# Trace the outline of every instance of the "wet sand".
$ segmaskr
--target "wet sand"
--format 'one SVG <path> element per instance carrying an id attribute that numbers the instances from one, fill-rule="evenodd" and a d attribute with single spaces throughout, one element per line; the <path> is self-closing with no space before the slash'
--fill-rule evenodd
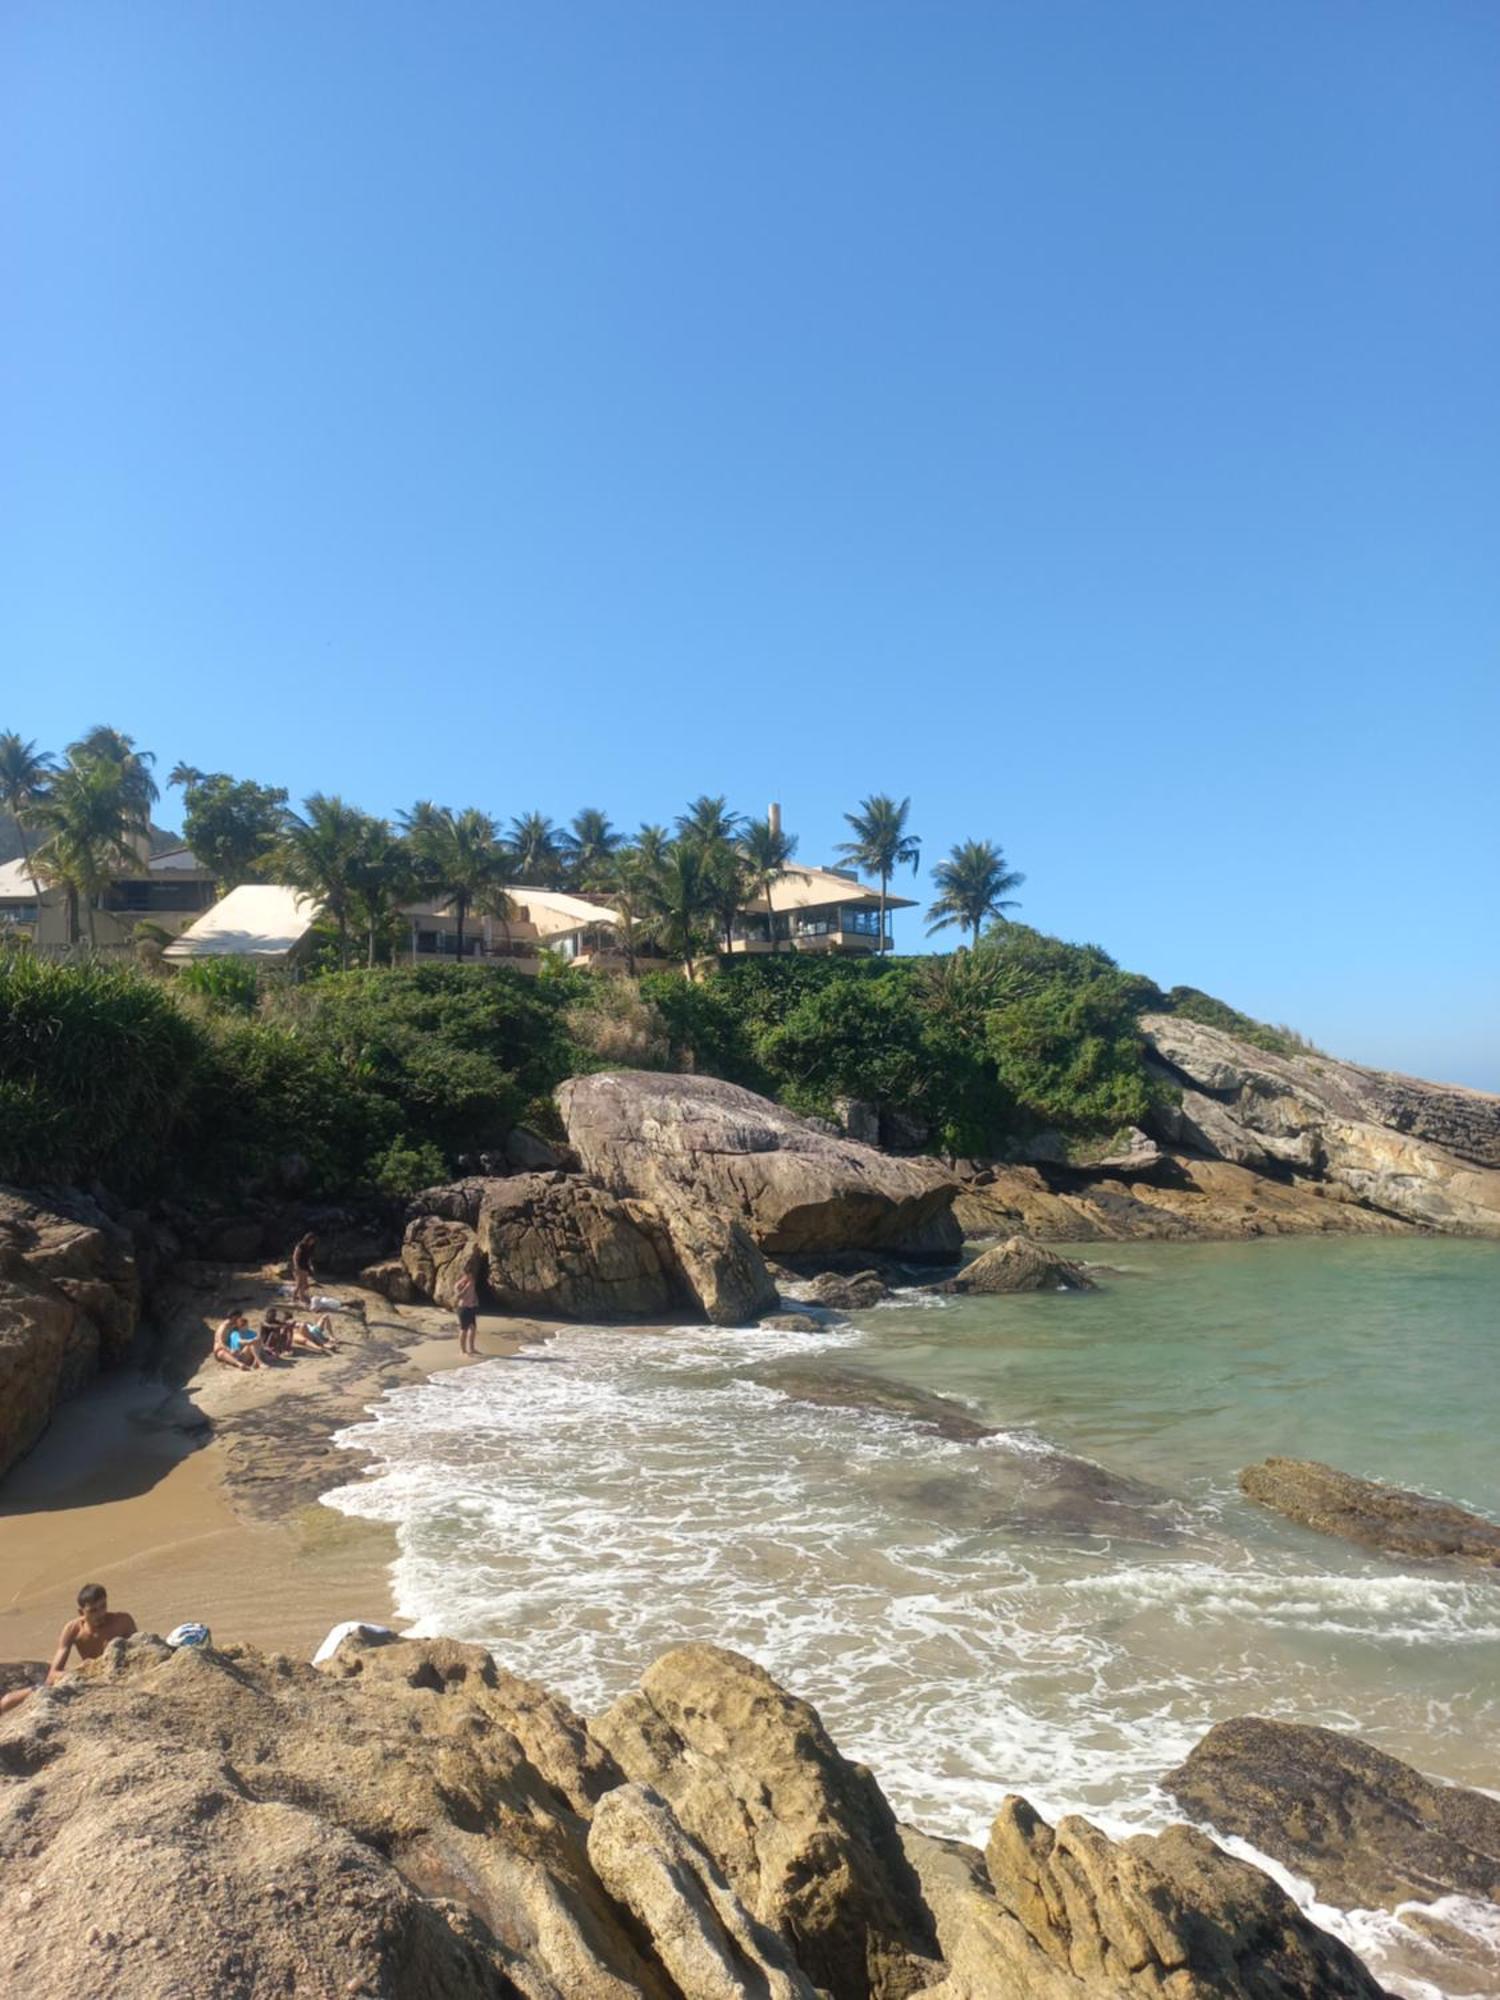
<path id="1" fill-rule="evenodd" d="M 393 1308 L 380 1298 L 340 1285 L 341 1299 L 362 1298 L 369 1321 L 336 1314 L 337 1356 L 304 1356 L 256 1374 L 230 1370 L 209 1359 L 210 1315 L 232 1300 L 252 1314 L 279 1290 L 273 1277 L 256 1272 L 237 1274 L 210 1297 L 183 1290 L 164 1302 L 160 1372 L 120 1371 L 63 1406 L 45 1436 L 0 1487 L 0 1660 L 46 1660 L 84 1582 L 103 1582 L 115 1607 L 130 1611 L 141 1628 L 164 1633 L 186 1619 L 208 1623 L 216 1636 L 307 1657 L 335 1622 L 354 1617 L 395 1624 L 389 1578 L 395 1536 L 387 1526 L 355 1520 L 318 1504 L 318 1494 L 358 1474 L 362 1460 L 330 1445 L 332 1433 L 360 1417 L 390 1387 L 471 1363 L 460 1355 L 451 1315 L 429 1307 Z M 540 1323 L 486 1317 L 481 1323 L 478 1360 L 512 1353 L 553 1330 Z"/>

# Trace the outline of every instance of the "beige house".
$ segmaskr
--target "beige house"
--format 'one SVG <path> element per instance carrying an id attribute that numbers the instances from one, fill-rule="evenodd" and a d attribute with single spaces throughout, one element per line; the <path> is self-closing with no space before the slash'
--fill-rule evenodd
<path id="1" fill-rule="evenodd" d="M 522 972 L 537 973 L 545 950 L 578 965 L 619 966 L 625 962 L 615 943 L 617 913 L 603 903 L 561 891 L 516 885 L 505 890 L 509 913 L 505 918 L 469 913 L 464 926 L 464 959 L 503 959 Z M 405 914 L 411 924 L 411 959 L 455 956 L 458 944 L 456 917 L 447 903 L 425 902 L 406 906 Z"/>
<path id="2" fill-rule="evenodd" d="M 769 892 L 746 905 L 735 925 L 732 946 L 734 952 L 764 953 L 777 949 L 836 954 L 870 954 L 882 949 L 879 892 L 862 884 L 853 870 L 811 867 L 791 867 Z M 886 893 L 886 911 L 913 907 L 913 900 Z M 892 938 L 887 927 L 883 946 L 889 950 Z"/>
<path id="3" fill-rule="evenodd" d="M 148 923 L 176 936 L 212 906 L 215 900 L 214 877 L 186 847 L 180 845 L 143 858 L 135 867 L 116 872 L 92 913 L 95 946 L 104 952 L 134 950 L 138 924 Z M 47 952 L 68 948 L 67 896 L 63 890 L 35 882 L 20 859 L 0 865 L 0 937 L 20 938 Z M 80 913 L 80 929 L 87 938 L 88 919 Z"/>

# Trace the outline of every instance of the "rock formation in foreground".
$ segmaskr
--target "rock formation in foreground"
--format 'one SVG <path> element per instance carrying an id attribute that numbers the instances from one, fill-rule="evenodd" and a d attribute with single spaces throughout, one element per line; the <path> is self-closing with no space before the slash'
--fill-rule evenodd
<path id="1" fill-rule="evenodd" d="M 1380 2000 L 1381 1988 L 1343 1945 L 1308 1922 L 1269 1878 L 1185 1827 L 1115 1843 L 1079 1818 L 1049 1828 L 1019 1798 L 1005 1801 L 984 1854 L 901 1830 L 871 1774 L 840 1756 L 815 1713 L 741 1656 L 698 1645 L 667 1654 L 592 1728 L 536 1685 L 507 1674 L 481 1649 L 445 1641 L 347 1642 L 323 1670 L 242 1648 L 173 1652 L 149 1635 L 126 1642 L 0 1722 L 0 1991 L 39 1994 L 128 1993 L 132 2000 L 517 2000 L 907 2000 Z"/>
<path id="2" fill-rule="evenodd" d="M 943 1293 L 985 1295 L 1066 1290 L 1097 1290 L 1094 1281 L 1081 1266 L 1045 1250 L 1025 1236 L 1015 1235 L 985 1250 L 954 1277 L 935 1288 Z"/>
<path id="3" fill-rule="evenodd" d="M 135 1330 L 140 1307 L 140 1284 L 130 1235 L 83 1196 L 48 1200 L 0 1187 L 0 1476 L 32 1446 L 45 1428 L 57 1403 L 85 1384 L 102 1365 L 122 1358 Z"/>
<path id="4" fill-rule="evenodd" d="M 1500 1569 L 1500 1525 L 1447 1501 L 1349 1475 L 1322 1463 L 1274 1457 L 1240 1472 L 1240 1487 L 1248 1497 L 1270 1507 L 1295 1522 L 1399 1558 L 1457 1560 Z"/>
<path id="5" fill-rule="evenodd" d="M 768 1100 L 737 1086 L 704 1076 L 621 1071 L 571 1078 L 556 1093 L 570 1143 L 590 1177 L 616 1195 L 654 1202 L 670 1219 L 682 1213 L 723 1215 L 741 1220 L 763 1252 L 775 1256 L 812 1256 L 830 1250 L 882 1251 L 925 1262 L 956 1260 L 963 1236 L 951 1213 L 957 1182 L 933 1160 L 888 1156 L 867 1145 L 825 1133 Z"/>
<path id="6" fill-rule="evenodd" d="M 1290 1056 L 1267 1053 L 1225 1032 L 1171 1014 L 1143 1016 L 1141 1030 L 1167 1077 L 1183 1086 L 1179 1105 L 1157 1119 L 1173 1144 L 1259 1172 L 1304 1176 L 1408 1221 L 1442 1231 L 1500 1235 L 1500 1096 L 1373 1071 L 1310 1051 Z"/>

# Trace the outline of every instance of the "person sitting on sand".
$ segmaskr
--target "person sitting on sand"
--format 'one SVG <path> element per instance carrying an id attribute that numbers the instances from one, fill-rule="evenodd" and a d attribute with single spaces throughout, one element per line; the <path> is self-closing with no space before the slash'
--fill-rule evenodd
<path id="1" fill-rule="evenodd" d="M 213 1356 L 216 1362 L 243 1370 L 259 1368 L 267 1365 L 259 1338 L 250 1328 L 244 1311 L 232 1310 L 214 1334 Z"/>
<path id="2" fill-rule="evenodd" d="M 288 1355 L 292 1349 L 295 1323 L 289 1314 L 285 1314 L 277 1306 L 269 1306 L 263 1318 L 258 1337 L 262 1351 L 269 1357 L 279 1359 Z"/>
<path id="3" fill-rule="evenodd" d="M 291 1269 L 293 1281 L 292 1299 L 294 1304 L 311 1305 L 312 1289 L 315 1276 L 313 1258 L 317 1240 L 315 1232 L 307 1232 L 294 1246 L 291 1258 Z"/>
<path id="4" fill-rule="evenodd" d="M 77 1600 L 79 1616 L 64 1625 L 43 1685 L 52 1685 L 61 1680 L 67 1668 L 70 1655 L 75 1649 L 82 1660 L 99 1658 L 110 1641 L 132 1635 L 137 1629 L 134 1619 L 128 1612 L 110 1612 L 105 1587 L 88 1583 L 79 1591 Z M 13 1709 L 29 1698 L 34 1689 L 16 1689 L 0 1699 L 0 1714 Z"/>
<path id="5" fill-rule="evenodd" d="M 464 1354 L 477 1354 L 477 1318 L 478 1298 L 475 1272 L 471 1265 L 466 1267 L 459 1280 L 455 1292 L 455 1298 L 460 1338 L 460 1352 Z"/>

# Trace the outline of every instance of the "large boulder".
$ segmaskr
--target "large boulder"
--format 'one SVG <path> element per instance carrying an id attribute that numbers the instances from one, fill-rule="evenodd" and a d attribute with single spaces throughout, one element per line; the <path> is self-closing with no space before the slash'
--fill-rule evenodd
<path id="1" fill-rule="evenodd" d="M 624 1697 L 591 1726 L 628 1778 L 659 1793 L 684 1831 L 713 1857 L 736 1894 L 759 1922 L 795 1940 L 798 1962 L 813 1982 L 841 2000 L 901 2000 L 936 1977 L 936 1937 L 914 1873 L 902 1850 L 893 1813 L 869 1772 L 841 1757 L 812 1708 L 784 1692 L 762 1669 L 738 1654 L 703 1644 L 671 1650 L 646 1671 L 638 1690 Z"/>
<path id="2" fill-rule="evenodd" d="M 467 1221 L 450 1219 L 440 1214 L 427 1213 L 414 1215 L 407 1225 L 399 1257 L 412 1292 L 417 1297 L 450 1307 L 455 1303 L 457 1285 L 466 1271 L 475 1267 L 478 1239 L 475 1230 Z M 385 1295 L 395 1297 L 393 1289 Z"/>
<path id="3" fill-rule="evenodd" d="M 773 1255 L 810 1255 L 829 1250 L 882 1250 L 925 1261 L 953 1261 L 962 1237 L 950 1209 L 958 1184 L 933 1160 L 892 1158 L 864 1144 L 821 1131 L 751 1091 L 708 1077 L 619 1070 L 575 1078 L 561 1086 L 557 1096 L 571 1144 L 590 1176 L 616 1194 L 655 1202 L 670 1219 L 684 1209 L 714 1212 L 742 1221 L 762 1250 Z"/>
<path id="4" fill-rule="evenodd" d="M 1075 1982 L 1059 1989 L 1089 1996 L 1175 1996 L 1186 2000 L 1287 2000 L 1295 1994 L 1323 2000 L 1382 2000 L 1382 1989 L 1349 1949 L 1311 1923 L 1265 1873 L 1222 1852 L 1207 1836 L 1185 1826 L 1114 1842 L 1083 1818 L 1069 1817 L 1050 1827 L 1023 1799 L 1006 1799 L 991 1830 L 983 1859 L 994 1905 L 975 1912 L 978 1952 L 956 1939 L 948 1955 L 969 1980 L 943 2000 L 1006 2000 L 1011 1994 L 1054 1994 L 1029 1970 L 1034 1955 Z M 1023 1957 L 1017 1950 L 1017 1928 L 1031 1949 Z"/>
<path id="5" fill-rule="evenodd" d="M 678 1295 L 670 1248 L 656 1214 L 641 1204 L 623 1201 L 586 1183 L 549 1172 L 492 1181 L 478 1216 L 478 1238 L 487 1262 L 489 1296 L 500 1311 L 578 1319 L 637 1320 L 667 1316 Z"/>
<path id="6" fill-rule="evenodd" d="M 1346 1196 L 1416 1224 L 1443 1231 L 1500 1235 L 1500 1097 L 1455 1086 L 1436 1085 L 1339 1061 L 1310 1050 L 1290 1054 L 1265 1051 L 1221 1030 L 1173 1014 L 1144 1015 L 1140 1028 L 1163 1074 L 1181 1088 L 1181 1103 L 1159 1113 L 1158 1122 L 1169 1141 L 1249 1169 L 1313 1176 L 1341 1190 Z"/>
<path id="7" fill-rule="evenodd" d="M 606 1795 L 594 1813 L 588 1834 L 588 1856 L 602 1883 L 655 1941 L 664 1965 L 680 1992 L 700 2000 L 742 2000 L 750 1992 L 760 2000 L 817 2000 L 816 1991 L 796 1964 L 782 1938 L 753 1918 L 703 1850 L 683 1832 L 660 1797 L 643 1787 L 624 1785 Z"/>
<path id="8" fill-rule="evenodd" d="M 1411 1767 L 1350 1735 L 1318 1727 L 1247 1717 L 1216 1724 L 1162 1785 L 1186 1811 L 1224 1834 L 1242 1838 L 1312 1881 L 1320 1900 L 1346 1908 L 1394 1908 L 1407 1901 L 1429 1903 L 1448 1895 L 1500 1902 L 1500 1800 L 1487 1793 L 1433 1782 Z"/>
<path id="9" fill-rule="evenodd" d="M 1293 1521 L 1399 1558 L 1459 1560 L 1491 1569 L 1500 1568 L 1500 1524 L 1449 1502 L 1348 1474 L 1319 1462 L 1272 1457 L 1241 1472 L 1239 1484 L 1246 1496 L 1274 1509 Z"/>
<path id="10" fill-rule="evenodd" d="M 100 1367 L 124 1359 L 140 1311 L 140 1285 L 131 1237 L 84 1196 L 42 1197 L 0 1187 L 0 1475 L 38 1440 L 59 1401 L 85 1385 Z"/>
<path id="11" fill-rule="evenodd" d="M 471 1260 L 488 1269 L 488 1295 L 496 1310 L 539 1316 L 595 1320 L 652 1320 L 684 1312 L 721 1324 L 744 1325 L 777 1304 L 775 1287 L 759 1250 L 739 1221 L 705 1208 L 683 1205 L 667 1213 L 654 1203 L 618 1196 L 587 1180 L 555 1170 L 499 1177 L 476 1176 L 425 1190 L 410 1203 L 401 1260 L 417 1295 L 452 1305 L 458 1278 Z"/>
<path id="12" fill-rule="evenodd" d="M 1024 1236 L 1015 1235 L 983 1251 L 956 1276 L 936 1288 L 944 1293 L 986 1295 L 1065 1290 L 1094 1290 L 1096 1285 L 1080 1265 L 1059 1257 Z"/>

